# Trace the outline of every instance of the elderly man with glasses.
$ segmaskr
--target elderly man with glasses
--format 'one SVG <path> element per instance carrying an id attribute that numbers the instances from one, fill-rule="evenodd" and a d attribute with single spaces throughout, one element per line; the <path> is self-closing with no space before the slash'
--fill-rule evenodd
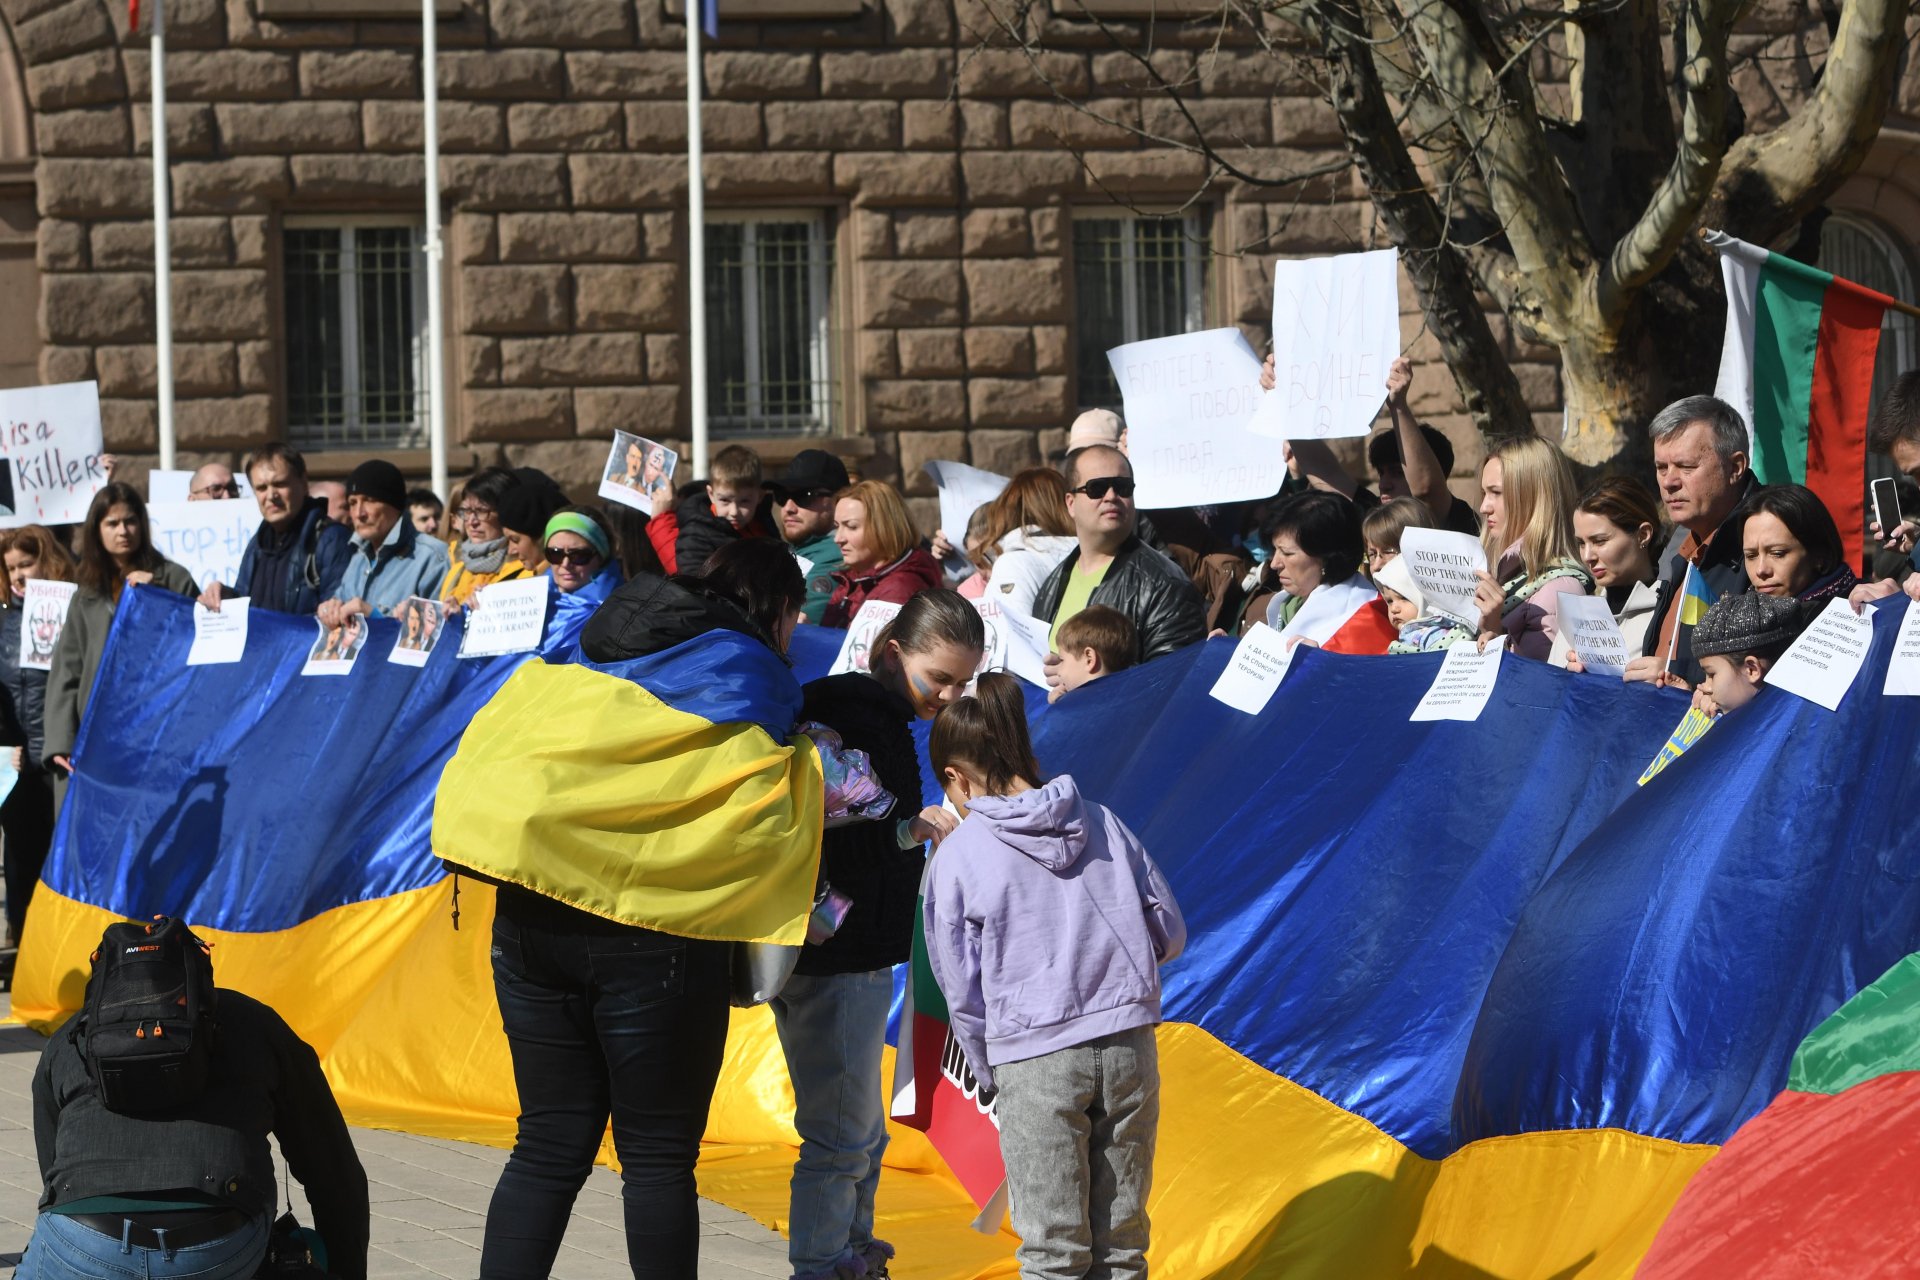
<path id="1" fill-rule="evenodd" d="M 1077 545 L 1045 581 L 1035 599 L 1034 616 L 1050 623 L 1056 635 L 1061 624 L 1090 605 L 1106 605 L 1119 611 L 1134 625 L 1138 661 L 1145 661 L 1205 639 L 1207 629 L 1205 603 L 1185 571 L 1137 537 L 1133 474 L 1129 461 L 1117 448 L 1095 445 L 1074 450 L 1066 459 L 1067 511 L 1075 529 Z M 1047 658 L 1049 682 L 1056 680 L 1058 656 Z"/>
<path id="2" fill-rule="evenodd" d="M 806 597 L 802 612 L 809 623 L 819 624 L 835 589 L 831 574 L 843 565 L 843 555 L 833 538 L 835 495 L 850 485 L 849 473 L 840 459 L 822 450 L 806 449 L 797 454 L 780 477 L 767 485 L 772 514 L 788 547 L 801 563 L 806 583 Z"/>

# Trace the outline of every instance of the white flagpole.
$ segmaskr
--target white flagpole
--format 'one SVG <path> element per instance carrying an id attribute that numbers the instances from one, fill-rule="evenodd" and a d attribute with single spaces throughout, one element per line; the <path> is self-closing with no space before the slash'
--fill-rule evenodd
<path id="1" fill-rule="evenodd" d="M 444 500 L 449 491 L 442 287 L 443 249 L 437 113 L 437 36 L 435 0 L 422 0 L 422 30 L 423 128 L 425 147 L 425 199 L 424 246 L 426 255 L 428 424 L 431 489 Z"/>
<path id="2" fill-rule="evenodd" d="M 175 468 L 174 381 L 171 307 L 170 208 L 166 111 L 164 30 L 165 26 L 165 0 L 151 0 L 150 66 L 151 86 L 151 144 L 153 175 L 155 297 L 157 337 L 156 364 L 157 382 L 159 467 L 167 471 Z"/>
<path id="3" fill-rule="evenodd" d="M 705 0 L 686 0 L 689 212 L 688 241 L 689 355 L 692 475 L 696 480 L 707 475 L 708 431 L 705 277 L 701 25 Z"/>

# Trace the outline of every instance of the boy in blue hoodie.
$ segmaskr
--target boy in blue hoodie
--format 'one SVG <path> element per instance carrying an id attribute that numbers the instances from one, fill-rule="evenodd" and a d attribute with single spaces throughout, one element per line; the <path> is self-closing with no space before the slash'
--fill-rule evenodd
<path id="1" fill-rule="evenodd" d="M 1002 672 L 980 676 L 976 694 L 944 709 L 934 723 L 928 751 L 936 773 L 963 821 L 940 841 L 923 883 L 924 925 L 930 965 L 949 1007 L 951 1029 L 983 1089 L 993 1089 L 1022 1276 L 1034 1280 L 1084 1276 L 1145 1277 L 1149 1229 L 1146 1210 L 1159 1115 L 1159 1078 L 1154 1030 L 1160 1019 L 1159 965 L 1176 957 L 1185 941 L 1185 925 L 1167 882 L 1133 833 L 1106 808 L 1081 796 L 1069 775 L 1043 783 L 1033 755 L 1019 680 Z"/>

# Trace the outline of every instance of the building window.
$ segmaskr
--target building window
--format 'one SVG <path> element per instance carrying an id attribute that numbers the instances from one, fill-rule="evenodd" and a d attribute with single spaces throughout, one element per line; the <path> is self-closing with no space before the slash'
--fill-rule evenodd
<path id="1" fill-rule="evenodd" d="M 1084 217 L 1074 220 L 1073 235 L 1077 339 L 1078 400 L 1082 407 L 1120 408 L 1121 396 L 1105 354 L 1109 349 L 1126 343 L 1196 331 L 1205 326 L 1205 283 L 1209 250 L 1207 218 L 1200 211 L 1177 216 Z"/>
<path id="2" fill-rule="evenodd" d="M 786 211 L 756 215 L 726 215 L 706 223 L 707 374 L 710 424 L 735 434 L 825 433 L 836 427 L 837 385 L 832 337 L 832 244 L 825 215 Z"/>
<path id="3" fill-rule="evenodd" d="M 402 221 L 359 220 L 327 223 L 290 222 L 283 234 L 286 315 L 288 436 L 294 444 L 313 449 L 411 449 L 426 445 L 427 389 L 424 360 L 426 317 L 422 229 Z"/>

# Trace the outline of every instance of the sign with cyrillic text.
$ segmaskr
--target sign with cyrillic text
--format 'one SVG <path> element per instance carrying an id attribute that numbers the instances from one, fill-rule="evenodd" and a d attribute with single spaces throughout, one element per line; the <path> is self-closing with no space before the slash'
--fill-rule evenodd
<path id="1" fill-rule="evenodd" d="M 899 612 L 902 606 L 895 603 L 868 600 L 850 621 L 846 638 L 828 673 L 834 675 L 856 671 L 866 672 L 870 671 L 871 650 L 876 637 Z"/>
<path id="2" fill-rule="evenodd" d="M 1003 607 L 999 601 L 982 597 L 972 602 L 985 624 L 986 643 L 979 671 L 1004 670 L 1043 689 L 1047 689 L 1044 660 L 1048 651 L 1047 640 L 1048 625 Z"/>
<path id="3" fill-rule="evenodd" d="M 1328 439 L 1367 435 L 1386 396 L 1386 373 L 1400 351 L 1397 250 L 1388 249 L 1316 259 L 1278 261 L 1275 266 L 1272 328 L 1276 388 L 1264 398 L 1253 430 L 1286 439 Z"/>
<path id="4" fill-rule="evenodd" d="M 1261 715 L 1290 668 L 1294 645 L 1279 632 L 1264 623 L 1256 623 L 1239 642 L 1226 667 L 1210 690 L 1211 697 L 1249 715 Z"/>
<path id="5" fill-rule="evenodd" d="M 250 601 L 246 596 L 224 600 L 219 611 L 210 610 L 196 601 L 194 605 L 194 637 L 186 659 L 187 666 L 239 663 L 243 658 L 247 639 Z"/>
<path id="6" fill-rule="evenodd" d="M 1127 343 L 1106 353 L 1123 397 L 1128 433 L 1128 453 L 1137 487 L 1136 501 L 1140 507 L 1155 509 L 1267 498 L 1277 492 L 1286 475 L 1285 447 L 1277 438 L 1253 434 L 1249 424 L 1265 398 L 1260 388 L 1260 359 L 1236 327 Z"/>
<path id="7" fill-rule="evenodd" d="M 1487 642 L 1484 652 L 1477 650 L 1475 645 L 1463 642 L 1448 649 L 1437 677 L 1409 717 L 1413 722 L 1447 720 L 1474 721 L 1481 715 L 1495 687 L 1506 637 L 1498 637 Z"/>
<path id="8" fill-rule="evenodd" d="M 1831 711 L 1837 710 L 1860 670 L 1872 642 L 1873 616 L 1871 609 L 1857 616 L 1845 598 L 1830 600 L 1824 611 L 1813 621 L 1766 675 L 1766 683 L 1812 701 Z"/>
<path id="9" fill-rule="evenodd" d="M 59 525 L 83 523 L 92 497 L 105 483 L 98 383 L 89 381 L 0 391 L 0 455 L 12 464 L 13 499 L 0 514 L 0 527 L 17 527 L 27 524 Z"/>
<path id="10" fill-rule="evenodd" d="M 53 650 L 64 627 L 70 605 L 77 588 L 75 583 L 32 578 L 25 585 L 21 610 L 20 666 L 24 668 L 50 672 Z"/>
<path id="11" fill-rule="evenodd" d="M 1920 603 L 1910 602 L 1903 616 L 1889 663 L 1883 687 L 1883 696 L 1920 696 Z"/>
<path id="12" fill-rule="evenodd" d="M 1401 557 L 1423 595 L 1428 614 L 1446 618 L 1477 632 L 1481 624 L 1480 612 L 1473 599 L 1478 585 L 1477 574 L 1487 570 L 1486 552 L 1478 540 L 1464 533 L 1411 527 L 1401 534 Z"/>

